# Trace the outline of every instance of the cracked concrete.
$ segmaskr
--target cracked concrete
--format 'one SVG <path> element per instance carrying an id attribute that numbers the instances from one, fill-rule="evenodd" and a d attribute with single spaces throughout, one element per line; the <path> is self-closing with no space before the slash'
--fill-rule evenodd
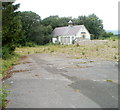
<path id="1" fill-rule="evenodd" d="M 90 59 L 73 59 L 62 57 L 56 55 L 44 54 L 32 54 L 34 55 L 29 55 L 24 59 L 21 60 L 19 64 L 14 66 L 11 71 L 13 72 L 13 73 L 12 77 L 4 81 L 4 84 L 6 84 L 9 86 L 9 90 L 11 91 L 8 97 L 8 101 L 9 99 L 10 101 L 7 107 L 8 108 L 117 108 L 118 106 L 118 67 L 117 62 L 105 61 L 101 61 Z M 105 80 L 111 80 L 114 82 L 108 82 Z"/>

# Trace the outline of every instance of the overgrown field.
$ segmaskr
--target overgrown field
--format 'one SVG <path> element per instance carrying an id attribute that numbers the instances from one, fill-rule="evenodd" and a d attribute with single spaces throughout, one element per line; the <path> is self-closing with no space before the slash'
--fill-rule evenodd
<path id="1" fill-rule="evenodd" d="M 42 46 L 30 47 L 18 48 L 16 49 L 16 53 L 18 53 L 20 55 L 24 55 L 38 53 L 49 53 L 54 55 L 55 54 L 59 54 L 57 55 L 61 54 L 61 55 L 77 59 L 82 58 L 89 58 L 105 60 L 110 60 L 117 61 L 118 59 L 118 40 L 94 40 L 90 41 L 82 41 L 78 43 L 80 44 L 70 45 L 48 45 Z"/>

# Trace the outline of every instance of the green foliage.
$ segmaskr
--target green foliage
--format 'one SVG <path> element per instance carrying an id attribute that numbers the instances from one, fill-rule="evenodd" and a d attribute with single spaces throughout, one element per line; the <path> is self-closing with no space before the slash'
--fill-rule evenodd
<path id="1" fill-rule="evenodd" d="M 73 19 L 71 18 L 73 17 L 60 17 L 57 15 L 55 16 L 50 16 L 42 20 L 42 24 L 45 26 L 49 26 L 50 25 L 54 30 L 54 28 L 68 25 L 69 20 Z"/>
<path id="2" fill-rule="evenodd" d="M 23 32 L 21 36 L 21 39 L 18 43 L 23 46 L 26 46 L 26 42 L 34 42 L 36 44 L 41 45 L 49 43 L 51 41 L 51 37 L 50 35 L 52 31 L 52 27 L 50 25 L 46 26 L 44 26 L 41 24 L 41 20 L 40 16 L 33 12 L 29 11 L 24 11 L 26 12 L 22 12 L 20 13 L 22 24 L 22 32 Z"/>
<path id="3" fill-rule="evenodd" d="M 2 61 L 0 60 L 2 63 L 2 71 L 0 71 L 0 74 L 2 74 L 4 78 L 5 75 L 6 77 L 6 72 L 8 68 L 9 68 L 13 65 L 17 63 L 16 62 L 20 57 L 20 55 L 13 53 L 15 54 L 9 55 L 10 56 L 5 58 L 7 59 L 2 59 Z"/>
<path id="4" fill-rule="evenodd" d="M 114 34 L 110 32 L 104 32 L 102 36 L 104 38 L 109 38 L 113 36 Z"/>
<path id="5" fill-rule="evenodd" d="M 8 86 L 4 86 L 4 88 L 0 88 L 0 107 L 5 108 L 7 104 L 6 102 L 8 100 L 6 99 L 10 91 L 6 90 L 8 89 Z"/>
<path id="6" fill-rule="evenodd" d="M 35 47 L 37 45 L 35 43 L 31 42 L 26 42 L 25 46 L 31 47 Z"/>
<path id="7" fill-rule="evenodd" d="M 72 44 L 75 44 L 75 40 L 72 40 Z"/>
<path id="8" fill-rule="evenodd" d="M 11 52 L 10 50 L 11 49 L 6 46 L 3 46 L 2 51 L 2 58 L 4 58 L 4 59 L 9 57 Z"/>
<path id="9" fill-rule="evenodd" d="M 14 51 L 17 45 L 17 41 L 19 40 L 20 36 L 21 28 L 21 24 L 20 19 L 18 15 L 18 12 L 16 10 L 18 9 L 19 5 L 20 4 L 13 5 L 13 2 L 3 2 L 2 5 L 2 46 L 3 52 L 2 54 L 4 59 L 9 54 L 10 54 Z"/>
<path id="10" fill-rule="evenodd" d="M 80 16 L 76 19 L 74 19 L 72 20 L 76 23 L 74 24 L 81 25 L 85 25 L 85 26 L 88 30 L 90 33 L 91 35 L 92 33 L 92 39 L 98 39 L 101 35 L 102 37 L 102 35 L 104 31 L 103 27 L 103 23 L 101 19 L 100 19 L 94 14 L 92 14 L 88 16 Z"/>

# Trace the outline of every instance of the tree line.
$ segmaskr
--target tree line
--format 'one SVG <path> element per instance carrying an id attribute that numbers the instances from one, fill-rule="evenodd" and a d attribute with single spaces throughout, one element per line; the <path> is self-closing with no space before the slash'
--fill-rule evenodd
<path id="1" fill-rule="evenodd" d="M 111 36 L 113 34 L 111 33 L 106 33 L 103 27 L 103 21 L 100 19 L 94 14 L 92 14 L 88 16 L 78 16 L 78 18 L 66 17 L 59 17 L 58 15 L 52 16 L 50 16 L 42 20 L 40 16 L 34 12 L 30 11 L 26 11 L 22 12 L 16 10 L 21 6 L 18 4 L 13 4 L 13 2 L 3 2 L 2 5 L 2 54 L 3 58 L 7 58 L 5 57 L 13 53 L 16 47 L 21 46 L 33 46 L 37 44 L 38 45 L 44 45 L 51 42 L 52 37 L 51 34 L 54 28 L 68 25 L 69 20 L 72 20 L 75 26 L 76 25 L 85 25 L 85 26 L 88 30 L 90 32 L 92 40 L 93 39 L 97 39 Z"/>

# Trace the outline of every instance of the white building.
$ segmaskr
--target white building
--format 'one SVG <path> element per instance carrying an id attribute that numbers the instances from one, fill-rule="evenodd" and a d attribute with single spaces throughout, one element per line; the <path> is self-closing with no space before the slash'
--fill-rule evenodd
<path id="1" fill-rule="evenodd" d="M 77 42 L 81 40 L 90 40 L 90 34 L 84 25 L 74 25 L 73 27 L 71 19 L 68 23 L 68 26 L 62 27 L 58 27 L 53 30 L 52 34 L 53 36 L 52 41 L 53 43 L 60 42 L 60 44 L 72 44 L 73 42 Z"/>

